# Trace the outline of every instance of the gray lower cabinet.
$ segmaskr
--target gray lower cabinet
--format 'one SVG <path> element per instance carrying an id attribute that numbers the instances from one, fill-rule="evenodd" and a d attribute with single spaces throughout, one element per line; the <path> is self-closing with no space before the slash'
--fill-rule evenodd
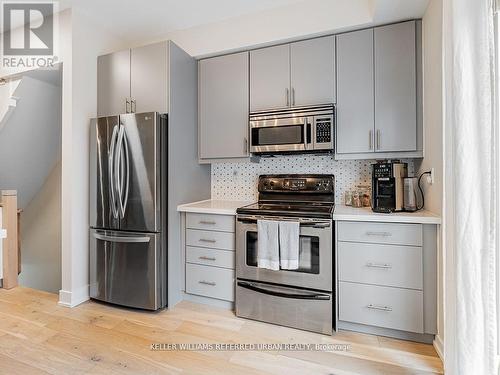
<path id="1" fill-rule="evenodd" d="M 290 45 L 287 44 L 250 51 L 250 109 L 251 111 L 275 108 L 283 108 L 290 105 Z"/>
<path id="2" fill-rule="evenodd" d="M 194 213 L 186 213 L 185 240 L 185 293 L 212 299 L 207 301 L 221 300 L 228 302 L 234 302 L 235 258 L 235 218 L 231 215 L 225 215 Z"/>
<path id="3" fill-rule="evenodd" d="M 337 225 L 337 258 L 339 327 L 373 333 L 428 342 L 430 337 L 436 333 L 437 312 L 436 307 L 436 226 L 418 224 L 371 222 L 359 222 L 339 221 Z"/>
<path id="4" fill-rule="evenodd" d="M 373 54 L 373 28 L 341 34 L 336 37 L 337 49 L 337 127 L 336 152 L 341 154 L 374 152 L 374 77 Z"/>
<path id="5" fill-rule="evenodd" d="M 416 21 L 411 21 L 380 27 L 374 28 L 374 55 L 375 77 L 375 116 L 376 152 L 407 151 L 415 151 L 417 147 L 417 119 L 416 112 L 417 108 L 416 95 Z"/>
<path id="6" fill-rule="evenodd" d="M 110 116 L 125 113 L 130 110 L 130 49 L 125 50 L 97 57 L 97 114 L 99 117 L 104 116 Z"/>
<path id="7" fill-rule="evenodd" d="M 335 36 L 329 36 L 327 37 L 318 38 L 292 43 L 290 44 L 290 48 L 291 106 L 297 106 L 324 104 L 331 103 L 335 103 Z"/>
<path id="8" fill-rule="evenodd" d="M 213 159 L 238 158 L 245 158 L 249 156 L 248 147 L 248 103 L 249 97 L 248 52 L 234 54 L 201 60 L 198 64 L 199 116 L 199 158 L 201 162 Z"/>
<path id="9" fill-rule="evenodd" d="M 98 57 L 97 64 L 97 116 L 108 116 L 134 112 L 148 112 L 153 111 L 168 112 L 168 100 L 167 96 L 169 85 L 167 74 L 169 65 L 168 50 L 170 42 L 164 41 L 158 43 L 121 51 Z M 179 66 L 183 63 L 179 62 Z"/>

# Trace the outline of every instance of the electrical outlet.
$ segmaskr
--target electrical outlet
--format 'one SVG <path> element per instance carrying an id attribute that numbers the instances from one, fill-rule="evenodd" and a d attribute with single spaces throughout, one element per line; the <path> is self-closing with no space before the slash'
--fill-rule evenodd
<path id="1" fill-rule="evenodd" d="M 431 168 L 430 173 L 431 174 L 427 176 L 427 182 L 432 185 L 434 182 L 435 173 L 435 169 L 433 168 Z"/>

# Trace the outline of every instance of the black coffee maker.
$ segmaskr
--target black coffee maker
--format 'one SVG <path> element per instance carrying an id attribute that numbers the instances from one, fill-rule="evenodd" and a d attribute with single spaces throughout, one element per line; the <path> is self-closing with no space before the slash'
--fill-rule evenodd
<path id="1" fill-rule="evenodd" d="M 398 161 L 384 161 L 372 165 L 372 210 L 376 212 L 391 213 L 389 212 L 403 211 L 404 179 L 408 175 L 407 168 L 407 163 L 403 163 Z"/>

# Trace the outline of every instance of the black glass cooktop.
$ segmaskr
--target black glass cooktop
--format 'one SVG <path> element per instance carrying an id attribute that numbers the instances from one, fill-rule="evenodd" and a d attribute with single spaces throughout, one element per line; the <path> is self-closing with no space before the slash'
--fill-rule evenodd
<path id="1" fill-rule="evenodd" d="M 264 215 L 287 216 L 294 216 L 331 218 L 334 210 L 334 204 L 330 202 L 278 202 L 274 203 L 270 202 L 257 202 L 237 209 L 238 214 Z"/>

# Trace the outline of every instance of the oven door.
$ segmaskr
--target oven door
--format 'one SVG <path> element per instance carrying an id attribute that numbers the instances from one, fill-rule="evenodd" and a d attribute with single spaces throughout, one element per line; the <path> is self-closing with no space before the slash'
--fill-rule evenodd
<path id="1" fill-rule="evenodd" d="M 302 117 L 285 118 L 268 120 L 258 120 L 250 121 L 250 152 L 255 153 L 283 152 L 296 151 L 304 151 L 312 149 L 312 145 L 311 124 L 312 118 Z"/>
<path id="2" fill-rule="evenodd" d="M 308 220 L 293 218 L 271 218 L 278 220 L 300 220 L 300 228 L 299 270 L 280 270 L 276 271 L 257 267 L 258 242 L 257 221 L 258 217 L 240 215 L 237 219 L 236 255 L 237 259 L 236 264 L 237 278 L 278 284 L 332 292 L 333 270 L 333 249 L 332 245 L 333 239 L 333 222 L 329 220 L 315 219 Z M 266 216 L 267 220 L 272 219 Z"/>

